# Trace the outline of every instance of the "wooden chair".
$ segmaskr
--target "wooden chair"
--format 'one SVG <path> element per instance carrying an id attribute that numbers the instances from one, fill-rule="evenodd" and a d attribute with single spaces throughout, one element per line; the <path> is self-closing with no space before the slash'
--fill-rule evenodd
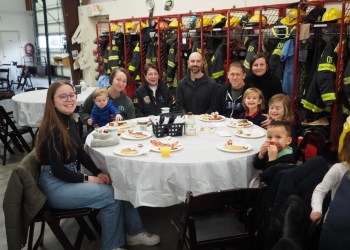
<path id="1" fill-rule="evenodd" d="M 263 193 L 263 189 L 257 188 L 243 189 L 236 189 L 213 192 L 195 196 L 189 191 L 185 202 L 183 214 L 172 219 L 172 223 L 176 228 L 179 233 L 177 245 L 177 250 L 182 250 L 185 244 L 189 250 L 200 249 L 217 249 L 229 246 L 243 247 L 242 249 L 254 249 L 254 236 L 257 225 L 255 220 L 261 197 Z"/>
<path id="2" fill-rule="evenodd" d="M 11 92 L 11 84 L 9 78 L 9 68 L 0 68 L 0 91 L 3 92 Z"/>
<path id="3" fill-rule="evenodd" d="M 6 165 L 6 153 L 7 151 L 12 154 L 14 154 L 14 150 L 12 148 L 10 143 L 12 142 L 14 146 L 16 146 L 21 153 L 25 150 L 30 153 L 31 148 L 23 137 L 24 134 L 29 133 L 32 138 L 32 144 L 34 144 L 35 135 L 31 127 L 27 126 L 16 126 L 10 115 L 14 112 L 7 112 L 4 107 L 0 105 L 0 138 L 4 145 L 3 156 L 3 165 Z"/>

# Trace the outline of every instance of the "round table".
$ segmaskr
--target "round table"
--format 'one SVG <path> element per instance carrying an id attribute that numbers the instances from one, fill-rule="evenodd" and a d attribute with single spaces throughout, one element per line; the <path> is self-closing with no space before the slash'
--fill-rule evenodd
<path id="1" fill-rule="evenodd" d="M 259 131 L 264 135 L 258 138 L 242 138 L 234 135 L 235 128 L 226 126 L 229 120 L 218 122 L 203 122 L 196 117 L 197 132 L 196 136 L 182 136 L 176 137 L 183 145 L 183 149 L 176 152 L 172 152 L 170 157 L 166 158 L 162 157 L 160 153 L 151 151 L 147 154 L 127 157 L 114 154 L 113 150 L 124 145 L 137 145 L 141 143 L 148 146 L 150 139 L 161 139 L 154 137 L 138 141 L 120 138 L 120 142 L 117 146 L 101 147 L 91 147 L 92 134 L 87 137 L 85 148 L 98 167 L 108 172 L 111 176 L 116 198 L 129 201 L 136 207 L 140 206 L 163 207 L 177 204 L 185 201 L 186 192 L 190 190 L 196 195 L 209 192 L 227 189 L 248 187 L 250 181 L 258 172 L 252 166 L 253 159 L 260 147 L 266 139 L 266 130 L 254 125 L 251 129 L 255 131 Z M 237 153 L 225 152 L 217 149 L 217 144 L 224 144 L 229 138 L 236 142 L 246 142 L 253 146 L 252 150 L 245 152 Z M 229 137 L 223 137 L 218 134 L 228 132 Z M 149 131 L 153 131 L 150 125 Z"/>
<path id="2" fill-rule="evenodd" d="M 25 92 L 17 94 L 12 97 L 13 103 L 13 112 L 15 121 L 21 126 L 39 127 L 44 113 L 45 106 L 47 93 L 47 88 L 42 90 L 38 90 Z M 84 101 L 93 91 L 96 87 L 88 87 L 87 89 L 82 91 L 77 97 L 77 105 L 81 105 Z"/>

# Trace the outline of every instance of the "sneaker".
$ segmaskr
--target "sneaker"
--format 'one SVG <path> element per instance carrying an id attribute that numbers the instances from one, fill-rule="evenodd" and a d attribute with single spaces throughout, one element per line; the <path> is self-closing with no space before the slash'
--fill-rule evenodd
<path id="1" fill-rule="evenodd" d="M 145 232 L 141 232 L 141 233 L 131 236 L 127 234 L 126 239 L 127 245 L 141 245 L 152 246 L 157 244 L 160 242 L 160 238 L 158 235 Z"/>

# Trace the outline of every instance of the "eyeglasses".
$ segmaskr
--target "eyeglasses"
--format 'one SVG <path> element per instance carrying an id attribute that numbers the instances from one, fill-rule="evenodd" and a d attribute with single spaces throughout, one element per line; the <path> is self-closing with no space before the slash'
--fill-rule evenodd
<path id="1" fill-rule="evenodd" d="M 76 100 L 77 96 L 77 94 L 73 93 L 71 94 L 64 94 L 57 97 L 63 102 L 67 102 L 69 97 L 72 101 Z"/>

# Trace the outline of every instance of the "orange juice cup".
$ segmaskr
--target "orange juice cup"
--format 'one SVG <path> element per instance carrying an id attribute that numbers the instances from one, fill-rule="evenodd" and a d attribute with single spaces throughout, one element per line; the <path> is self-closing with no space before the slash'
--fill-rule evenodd
<path id="1" fill-rule="evenodd" d="M 169 146 L 164 146 L 160 147 L 160 150 L 162 157 L 169 157 L 171 152 L 171 147 Z"/>

